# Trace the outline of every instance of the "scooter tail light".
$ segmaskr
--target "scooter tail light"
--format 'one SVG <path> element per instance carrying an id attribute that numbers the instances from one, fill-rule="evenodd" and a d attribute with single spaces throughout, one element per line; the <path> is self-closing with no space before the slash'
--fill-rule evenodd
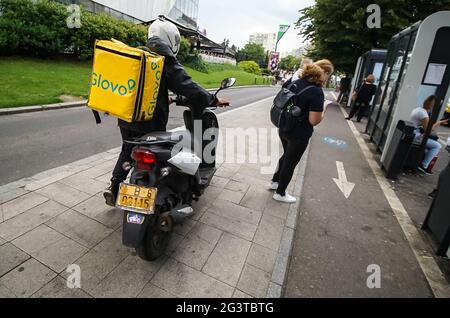
<path id="1" fill-rule="evenodd" d="M 132 159 L 139 163 L 147 165 L 152 165 L 156 163 L 157 161 L 155 154 L 149 151 L 150 150 L 138 149 L 134 149 L 132 153 Z"/>

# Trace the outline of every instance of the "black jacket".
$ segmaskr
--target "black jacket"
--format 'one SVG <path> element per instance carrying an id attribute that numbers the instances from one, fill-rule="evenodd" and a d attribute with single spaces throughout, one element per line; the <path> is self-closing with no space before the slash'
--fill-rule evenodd
<path id="1" fill-rule="evenodd" d="M 119 126 L 126 129 L 140 133 L 145 134 L 156 131 L 166 131 L 166 127 L 169 119 L 169 106 L 168 99 L 169 95 L 168 90 L 188 98 L 192 104 L 200 110 L 207 106 L 213 104 L 215 100 L 214 96 L 194 82 L 190 76 L 185 71 L 182 65 L 180 64 L 168 45 L 158 37 L 153 37 L 148 40 L 148 47 L 154 52 L 165 57 L 164 68 L 155 111 L 153 119 L 148 122 L 143 122 L 129 123 L 119 119 Z"/>
<path id="2" fill-rule="evenodd" d="M 363 84 L 358 91 L 357 94 L 356 102 L 363 104 L 368 105 L 375 94 L 377 89 L 377 85 L 365 82 Z"/>

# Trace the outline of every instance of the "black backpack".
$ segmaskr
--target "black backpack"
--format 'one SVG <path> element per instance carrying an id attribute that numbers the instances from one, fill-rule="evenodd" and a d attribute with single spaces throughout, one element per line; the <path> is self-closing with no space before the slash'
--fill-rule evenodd
<path id="1" fill-rule="evenodd" d="M 293 104 L 293 98 L 302 94 L 309 89 L 313 87 L 313 85 L 308 86 L 298 93 L 299 94 L 295 93 L 291 90 L 296 84 L 299 80 L 292 82 L 286 87 L 282 88 L 275 98 L 271 110 L 270 115 L 272 123 L 282 132 L 287 132 L 291 130 L 303 120 L 305 116 L 302 113 L 302 109 L 298 106 Z"/>

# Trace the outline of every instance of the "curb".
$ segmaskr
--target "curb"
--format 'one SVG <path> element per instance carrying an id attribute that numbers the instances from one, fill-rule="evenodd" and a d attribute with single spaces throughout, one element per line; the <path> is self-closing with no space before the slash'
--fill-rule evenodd
<path id="1" fill-rule="evenodd" d="M 88 100 L 82 100 L 75 102 L 70 102 L 51 104 L 34 106 L 30 106 L 7 108 L 0 108 L 0 116 L 11 115 L 16 114 L 36 112 L 72 108 L 85 106 Z M 255 88 L 256 87 L 273 87 L 270 85 L 249 85 L 245 86 L 240 86 L 229 88 L 230 89 Z M 207 89 L 207 91 L 215 91 L 219 88 L 213 88 L 211 89 Z"/>
<path id="2" fill-rule="evenodd" d="M 309 156 L 310 147 L 308 147 L 300 163 L 296 177 L 293 193 L 298 199 L 296 203 L 290 206 L 284 229 L 275 264 L 267 293 L 266 298 L 282 298 L 283 290 L 285 287 L 292 251 L 295 233 L 297 225 L 297 221 L 300 213 L 299 208 L 301 201 L 301 197 L 303 190 L 305 172 Z"/>
<path id="3" fill-rule="evenodd" d="M 0 116 L 5 115 L 6 115 L 35 112 L 52 110 L 79 107 L 86 105 L 87 100 L 81 100 L 83 101 L 72 102 L 60 103 L 44 105 L 36 106 L 28 106 L 22 107 L 6 108 L 0 109 Z"/>

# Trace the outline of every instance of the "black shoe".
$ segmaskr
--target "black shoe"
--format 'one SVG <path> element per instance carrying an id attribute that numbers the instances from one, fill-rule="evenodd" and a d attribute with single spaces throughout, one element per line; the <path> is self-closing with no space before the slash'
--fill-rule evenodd
<path id="1" fill-rule="evenodd" d="M 116 203 L 116 199 L 117 197 L 120 184 L 121 183 L 111 182 L 110 186 L 104 191 L 103 195 L 105 199 L 105 203 L 110 206 L 115 207 Z"/>
<path id="2" fill-rule="evenodd" d="M 346 120 L 351 120 L 351 117 L 345 117 Z"/>
<path id="3" fill-rule="evenodd" d="M 425 168 L 421 165 L 418 168 L 418 170 L 425 174 L 430 176 L 433 175 L 434 175 L 434 173 Z"/>

